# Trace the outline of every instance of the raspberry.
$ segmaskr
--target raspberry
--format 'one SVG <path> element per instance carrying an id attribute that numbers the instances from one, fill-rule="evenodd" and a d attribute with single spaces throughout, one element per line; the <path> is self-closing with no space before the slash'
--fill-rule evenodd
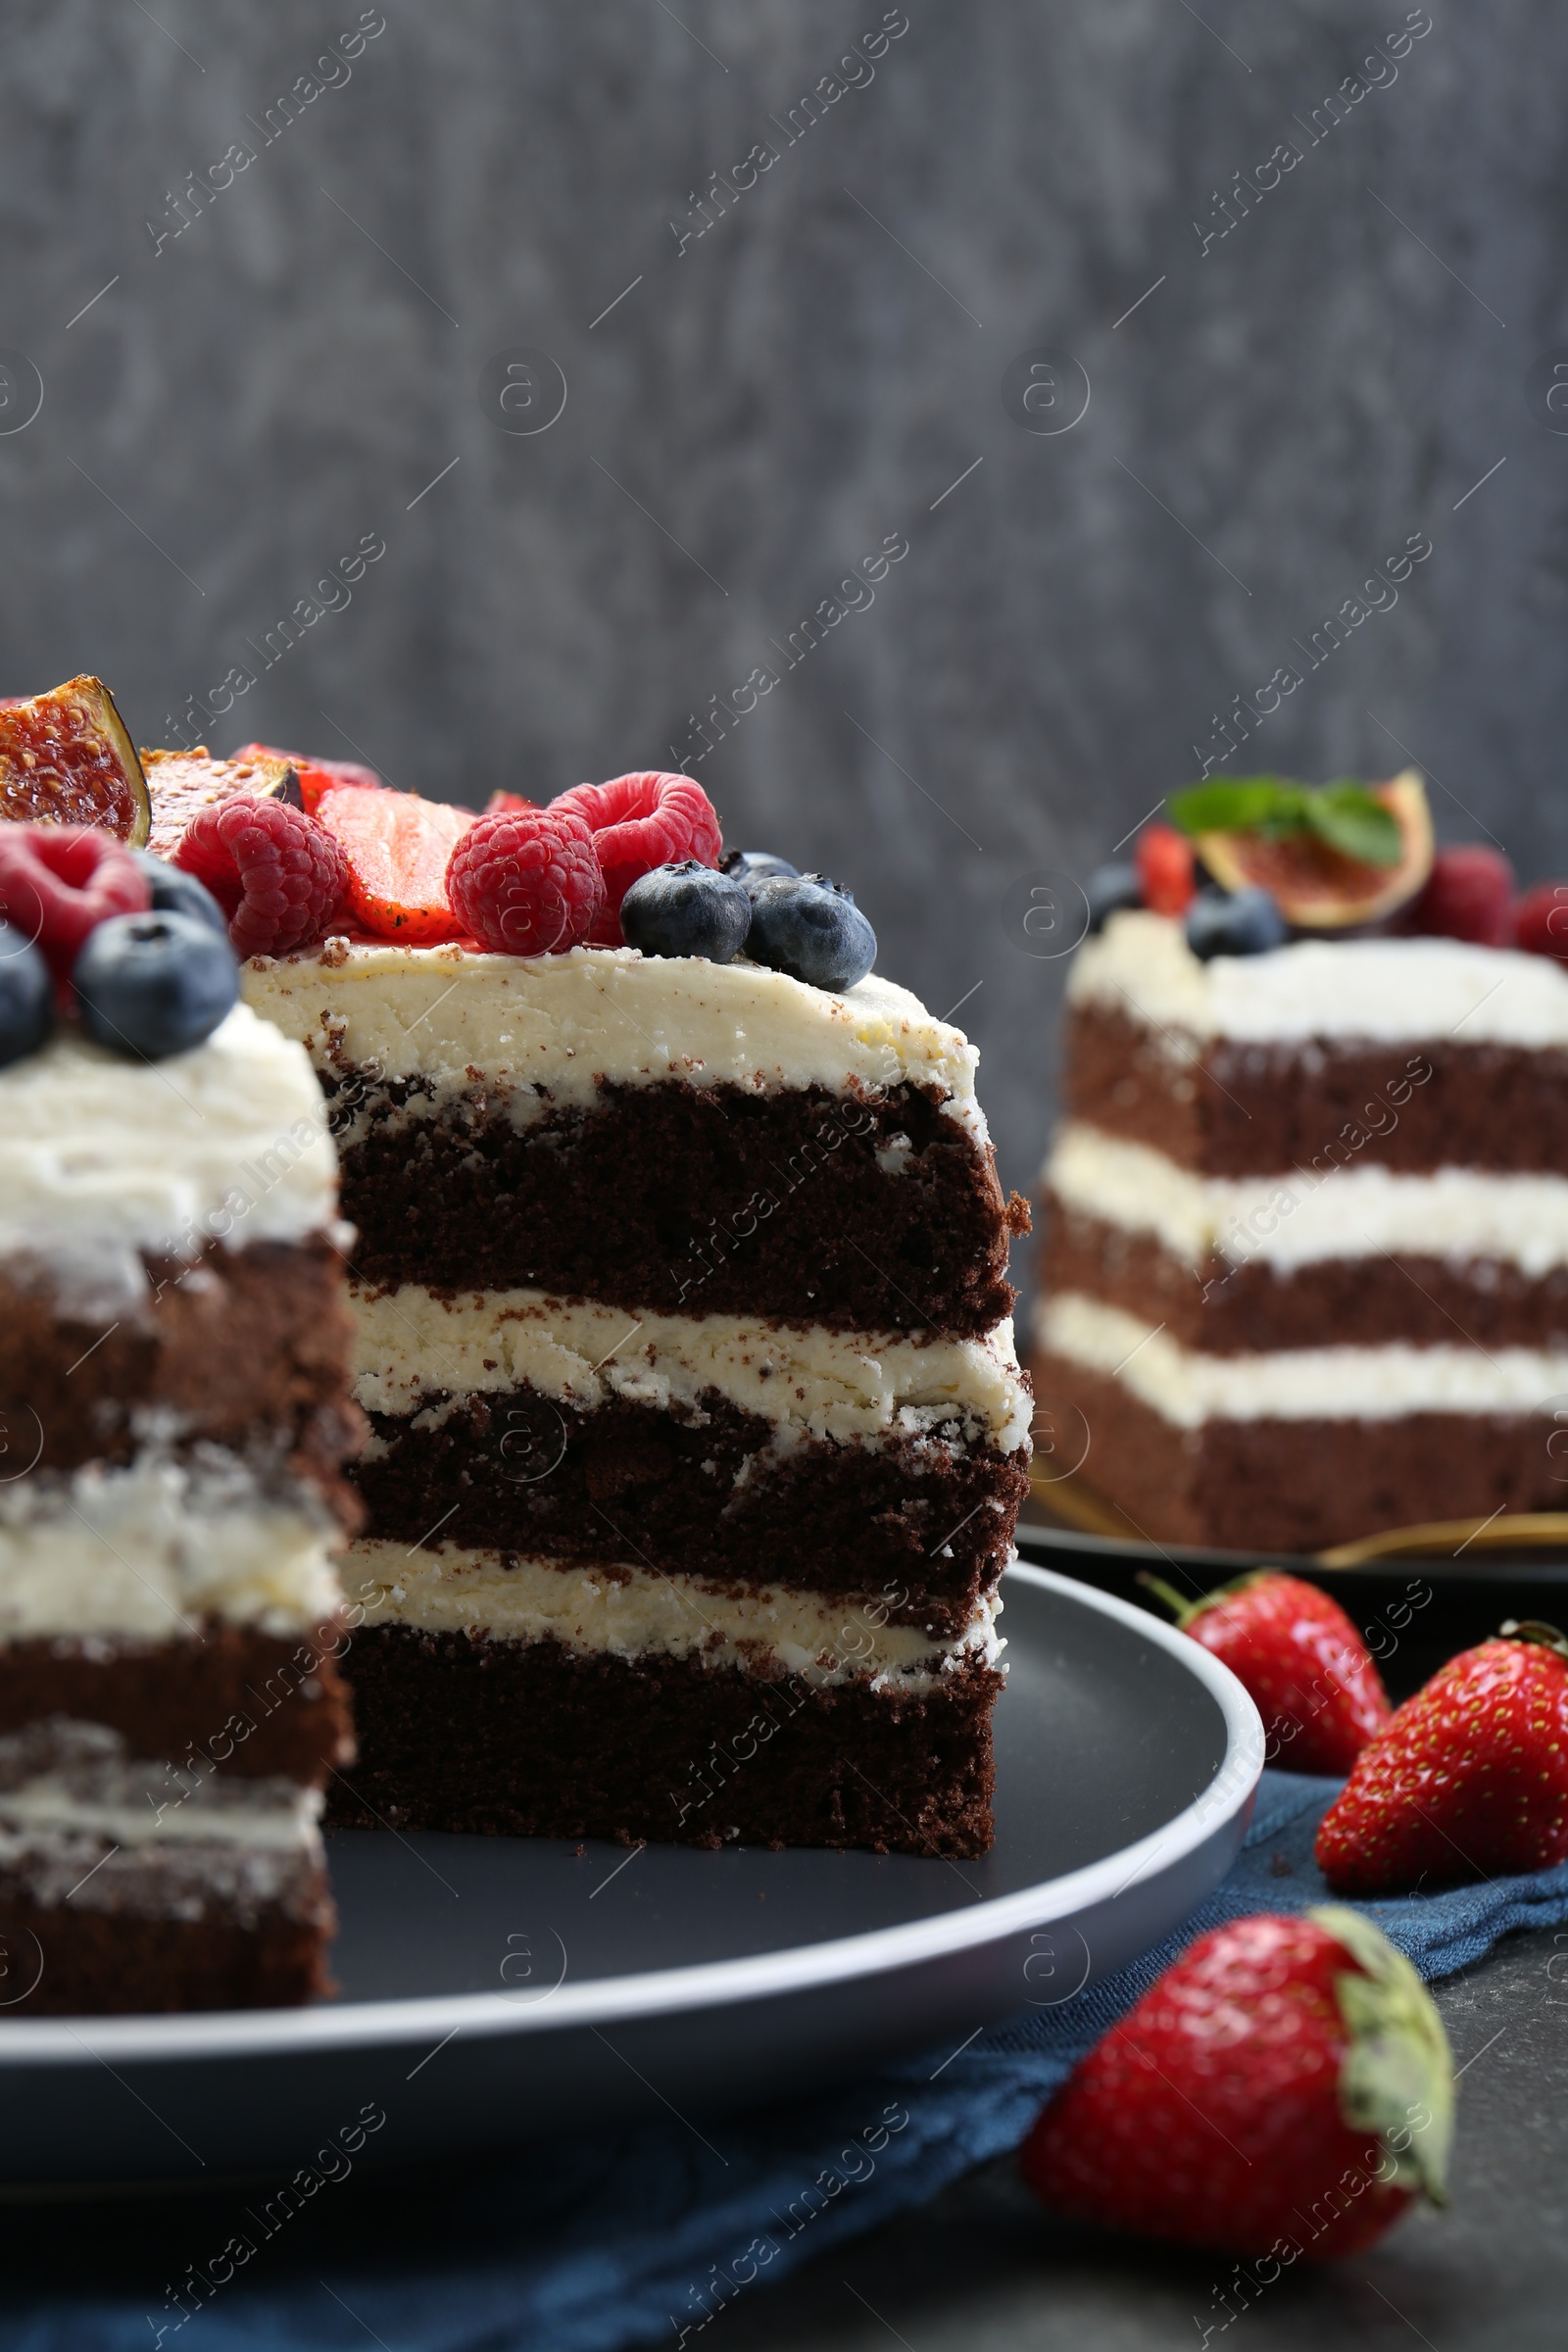
<path id="1" fill-rule="evenodd" d="M 1498 852 L 1481 844 L 1437 851 L 1429 879 L 1410 909 L 1409 927 L 1418 934 L 1445 936 L 1493 947 L 1510 944 L 1514 933 L 1513 908 L 1515 878 L 1510 862 Z"/>
<path id="2" fill-rule="evenodd" d="M 228 918 L 230 940 L 237 956 L 282 955 L 316 940 L 322 934 L 344 893 L 349 876 L 341 847 L 316 819 L 274 799 L 239 796 L 201 810 L 182 836 L 172 861 L 207 885 Z"/>
<path id="3" fill-rule="evenodd" d="M 1194 846 L 1189 839 L 1170 825 L 1158 823 L 1147 827 L 1137 839 L 1134 856 L 1145 906 L 1157 913 L 1172 916 L 1182 914 L 1194 897 L 1196 889 Z"/>
<path id="4" fill-rule="evenodd" d="M 723 847 L 717 817 L 703 788 L 687 775 L 638 770 L 597 786 L 584 783 L 557 797 L 550 808 L 570 811 L 587 823 L 606 880 L 605 906 L 589 937 L 589 944 L 610 947 L 623 944 L 619 918 L 619 905 L 632 882 L 658 866 L 689 859 L 715 868 Z"/>
<path id="5" fill-rule="evenodd" d="M 452 852 L 446 870 L 446 890 L 454 912 L 480 943 L 494 952 L 517 956 L 538 956 L 563 952 L 585 941 L 603 912 L 606 885 L 586 821 L 558 803 L 546 809 L 500 810 L 480 816 Z"/>
<path id="6" fill-rule="evenodd" d="M 8 822 L 0 825 L 0 915 L 39 948 L 57 984 L 64 986 L 90 932 L 109 916 L 146 911 L 152 902 L 150 888 L 132 854 L 109 833 L 93 827 Z"/>
<path id="7" fill-rule="evenodd" d="M 1515 914 L 1514 943 L 1520 949 L 1568 962 L 1568 883 L 1547 883 L 1534 886 L 1519 900 Z"/>

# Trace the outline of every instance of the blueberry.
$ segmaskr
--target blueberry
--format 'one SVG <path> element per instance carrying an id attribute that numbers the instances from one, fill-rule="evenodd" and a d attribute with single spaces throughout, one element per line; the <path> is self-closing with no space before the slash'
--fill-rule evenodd
<path id="1" fill-rule="evenodd" d="M 750 958 L 817 988 L 841 992 L 854 986 L 871 970 L 876 955 L 875 932 L 851 896 L 823 875 L 764 878 L 753 891 L 753 913 L 745 948 Z"/>
<path id="2" fill-rule="evenodd" d="M 49 970 L 36 946 L 12 926 L 0 920 L 0 1067 L 36 1051 L 45 1042 L 51 1026 L 53 994 Z"/>
<path id="3" fill-rule="evenodd" d="M 158 1060 L 193 1047 L 209 1036 L 238 1001 L 238 964 L 226 938 L 220 940 L 207 923 L 185 912 L 158 911 L 108 918 L 89 934 L 71 976 L 86 1033 L 108 1049 L 145 1060 Z"/>
<path id="4" fill-rule="evenodd" d="M 690 859 L 654 868 L 637 879 L 627 891 L 620 906 L 621 929 L 627 945 L 653 956 L 700 956 L 720 964 L 731 961 L 745 942 L 752 917 L 752 898 L 739 880 Z"/>
<path id="5" fill-rule="evenodd" d="M 1130 861 L 1112 861 L 1099 866 L 1091 873 L 1084 888 L 1089 907 L 1089 934 L 1100 933 L 1111 912 L 1142 906 L 1142 891 L 1136 866 Z"/>
<path id="6" fill-rule="evenodd" d="M 773 854 L 731 850 L 721 861 L 721 871 L 742 882 L 750 891 L 767 879 L 798 877 L 799 869 L 789 862 Z"/>
<path id="7" fill-rule="evenodd" d="M 1282 945 L 1288 937 L 1288 924 L 1271 895 L 1263 888 L 1250 887 L 1231 895 L 1211 886 L 1202 890 L 1190 906 L 1186 919 L 1186 940 L 1194 955 L 1203 961 L 1219 956 L 1247 956 L 1265 953 Z"/>
<path id="8" fill-rule="evenodd" d="M 175 911 L 189 915 L 205 923 L 226 940 L 228 936 L 228 921 L 218 902 L 204 884 L 193 875 L 147 851 L 132 851 L 131 855 L 149 882 L 152 894 L 151 905 L 154 911 Z"/>

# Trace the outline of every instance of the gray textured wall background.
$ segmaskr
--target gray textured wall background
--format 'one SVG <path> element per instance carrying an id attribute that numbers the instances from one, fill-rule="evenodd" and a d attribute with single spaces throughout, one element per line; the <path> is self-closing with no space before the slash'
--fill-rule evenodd
<path id="1" fill-rule="evenodd" d="M 1316 775 L 1426 765 L 1445 832 L 1501 836 L 1527 877 L 1568 868 L 1563 643 L 1568 440 L 1549 431 L 1541 362 L 1567 338 L 1568 17 L 1537 0 L 1467 9 L 1432 0 L 1431 29 L 1365 88 L 1372 46 L 1407 22 L 1400 4 L 1152 0 L 907 0 L 908 27 L 866 70 L 838 61 L 884 11 L 821 0 L 380 1 L 385 25 L 345 68 L 316 63 L 359 19 L 351 3 L 14 0 L 5 17 L 0 160 L 6 261 L 1 338 L 42 376 L 40 414 L 0 440 L 2 686 L 32 692 L 81 668 L 109 679 L 139 741 L 158 742 L 238 663 L 258 673 L 243 701 L 194 729 L 223 750 L 250 736 L 370 760 L 396 784 L 472 801 L 502 783 L 541 796 L 637 764 L 674 764 L 692 713 L 770 662 L 781 680 L 697 765 L 734 841 L 774 848 L 851 883 L 882 934 L 881 965 L 975 1035 L 1005 1177 L 1026 1186 L 1045 1141 L 1061 964 L 1021 953 L 1006 895 L 1039 868 L 1082 874 L 1194 767 L 1215 710 L 1255 689 L 1413 533 L 1434 552 L 1284 703 L 1231 763 Z M 1039 344 L 1065 347 L 1093 384 L 1082 421 L 1052 437 L 1019 429 L 999 392 L 1008 360 Z M 569 394 L 549 431 L 509 436 L 480 406 L 485 364 L 514 345 L 550 353 Z M 774 647 L 891 533 L 909 546 L 863 606 L 786 673 Z M 366 533 L 386 543 L 351 595 L 264 668 L 267 634 Z M 1302 158 L 1223 238 L 1214 193 L 1291 139 Z M 760 142 L 779 159 L 681 247 L 697 195 Z M 180 221 L 171 200 L 239 141 L 256 159 Z M 838 74 L 859 76 L 789 144 L 790 108 Z M 338 76 L 269 139 L 266 111 L 308 74 Z M 1343 122 L 1313 111 L 1359 73 Z"/>

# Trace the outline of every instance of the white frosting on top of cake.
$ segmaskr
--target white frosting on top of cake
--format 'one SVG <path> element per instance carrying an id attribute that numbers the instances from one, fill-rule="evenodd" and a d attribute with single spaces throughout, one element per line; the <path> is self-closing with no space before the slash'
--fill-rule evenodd
<path id="1" fill-rule="evenodd" d="M 124 1468 L 93 1462 L 72 1473 L 35 1471 L 0 1486 L 0 1643 L 49 1637 L 121 1637 L 159 1641 L 194 1637 L 206 1615 L 284 1636 L 316 1627 L 340 1608 L 341 1593 L 331 1560 L 337 1531 L 310 1491 L 301 1485 L 282 1497 L 265 1494 L 242 1461 L 206 1446 L 199 1469 L 146 1452 Z M 24 1425 L 15 1436 L 19 1446 L 27 1441 Z"/>
<path id="2" fill-rule="evenodd" d="M 1187 1349 L 1158 1327 L 1081 1294 L 1064 1292 L 1039 1302 L 1035 1331 L 1041 1348 L 1105 1377 L 1115 1377 L 1128 1392 L 1178 1428 L 1196 1428 L 1210 1420 L 1308 1419 L 1381 1421 L 1414 1413 L 1534 1415 L 1548 1430 L 1558 1408 L 1568 1415 L 1568 1351 L 1502 1347 L 1485 1352 L 1474 1346 L 1343 1346 L 1219 1355 Z"/>
<path id="3" fill-rule="evenodd" d="M 336 1160 L 318 1082 L 303 1050 L 239 1004 L 202 1045 L 163 1060 L 146 1063 L 105 1049 L 62 1026 L 42 1050 L 0 1069 L 0 1253 L 73 1257 L 84 1249 L 190 1255 L 210 1237 L 238 1248 L 254 1241 L 295 1241 L 332 1226 L 336 1216 Z"/>
<path id="4" fill-rule="evenodd" d="M 474 1089 L 504 1102 L 520 1125 L 555 1107 L 590 1107 L 601 1081 L 628 1086 L 673 1081 L 699 1086 L 730 1084 L 758 1094 L 815 1086 L 838 1095 L 909 1083 L 939 1088 L 946 1109 L 983 1142 L 987 1132 L 973 1093 L 977 1053 L 960 1031 L 933 1018 L 912 995 L 873 974 L 839 996 L 749 962 L 649 957 L 629 949 L 580 949 L 529 959 L 449 946 L 426 948 L 328 941 L 323 949 L 282 959 L 255 958 L 242 969 L 245 1001 L 306 1046 L 319 1065 L 370 1070 L 381 1079 L 421 1078 L 440 1099 Z"/>
<path id="5" fill-rule="evenodd" d="M 1503 1261 L 1536 1280 L 1568 1262 L 1568 1177 L 1543 1174 L 1497 1174 L 1449 1165 L 1425 1174 L 1396 1174 L 1374 1163 L 1228 1178 L 1198 1175 L 1148 1147 L 1111 1137 L 1086 1122 L 1065 1125 L 1044 1166 L 1043 1181 L 1068 1209 L 1129 1231 L 1148 1233 L 1184 1263 L 1197 1266 L 1217 1252 L 1238 1265 L 1258 1261 L 1284 1273 L 1326 1260 L 1381 1254 Z"/>
<path id="6" fill-rule="evenodd" d="M 800 1677 L 821 1687 L 867 1679 L 874 1689 L 924 1690 L 965 1663 L 996 1664 L 1004 1644 L 996 1631 L 1001 1597 L 984 1599 L 971 1623 L 951 1639 L 888 1620 L 886 1607 L 836 1595 L 768 1585 L 743 1592 L 632 1564 L 573 1569 L 521 1555 L 470 1548 L 449 1544 L 411 1549 L 400 1543 L 359 1538 L 346 1548 L 342 1572 L 353 1617 L 368 1625 L 399 1624 L 534 1642 L 553 1639 L 574 1652 L 600 1652 L 623 1658 L 697 1657 L 707 1666 Z"/>
<path id="7" fill-rule="evenodd" d="M 1494 1044 L 1531 1050 L 1568 1047 L 1568 971 L 1549 957 L 1442 938 L 1303 939 L 1260 955 L 1200 960 L 1189 951 L 1181 922 L 1139 909 L 1110 915 L 1102 934 L 1084 942 L 1068 977 L 1069 1003 L 1109 1005 L 1152 1028 L 1242 1043 L 1296 1045 L 1316 1039 L 1391 1043 L 1453 1039 L 1461 1045 Z"/>
<path id="8" fill-rule="evenodd" d="M 713 1392 L 791 1435 L 848 1441 L 919 1436 L 956 1420 L 966 1425 L 961 1434 L 1013 1451 L 1028 1441 L 1033 1406 L 1017 1368 L 1010 1319 L 982 1339 L 917 1341 L 906 1335 L 791 1327 L 734 1315 L 675 1316 L 631 1311 L 525 1288 L 441 1296 L 411 1283 L 385 1291 L 354 1289 L 356 1399 L 368 1410 L 439 1422 L 444 1408 L 424 1401 L 433 1392 L 462 1396 L 514 1390 L 525 1383 L 540 1395 L 589 1410 L 614 1396 L 666 1412 L 672 1407 L 701 1410 L 703 1396 Z M 511 1465 L 523 1480 L 546 1474 L 552 1433 L 521 1407 Z"/>

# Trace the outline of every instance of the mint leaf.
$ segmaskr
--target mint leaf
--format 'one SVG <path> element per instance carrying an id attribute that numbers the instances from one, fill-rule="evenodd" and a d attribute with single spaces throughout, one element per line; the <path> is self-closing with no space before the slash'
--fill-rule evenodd
<path id="1" fill-rule="evenodd" d="M 1206 782 L 1170 796 L 1167 805 L 1171 820 L 1185 833 L 1226 832 L 1254 833 L 1268 839 L 1282 839 L 1305 833 L 1355 862 L 1378 866 L 1396 865 L 1403 851 L 1400 830 L 1392 812 L 1360 784 L 1343 779 L 1316 790 L 1274 775 Z"/>
<path id="2" fill-rule="evenodd" d="M 1299 801 L 1300 790 L 1270 775 L 1248 779 L 1222 780 L 1200 784 L 1168 797 L 1167 808 L 1174 825 L 1191 835 L 1213 831 L 1258 831 L 1274 818 L 1283 800 Z"/>
<path id="3" fill-rule="evenodd" d="M 1361 787 L 1351 782 L 1339 782 L 1304 797 L 1303 814 L 1309 827 L 1326 846 L 1358 862 L 1378 867 L 1397 864 L 1403 849 L 1400 829 L 1392 812 Z"/>

